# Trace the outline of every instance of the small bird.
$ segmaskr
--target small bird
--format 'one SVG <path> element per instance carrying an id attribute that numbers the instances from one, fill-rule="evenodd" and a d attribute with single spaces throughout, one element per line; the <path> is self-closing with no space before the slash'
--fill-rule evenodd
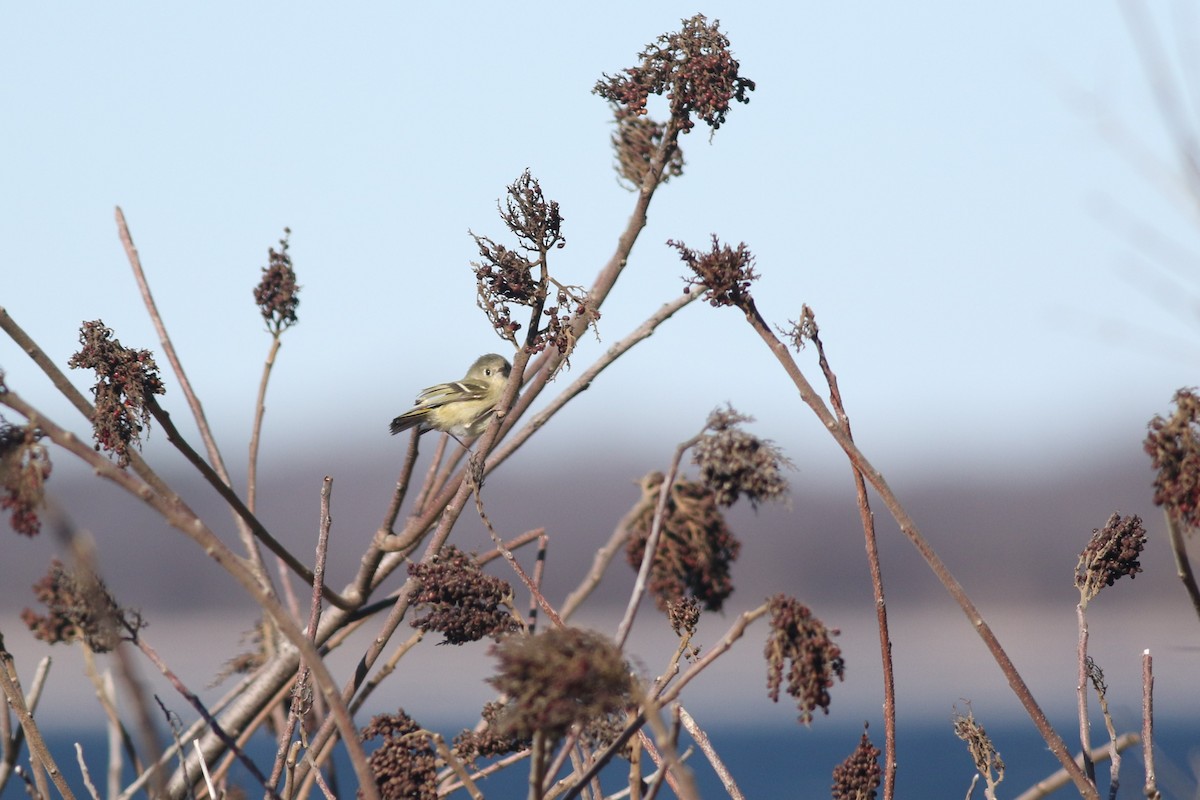
<path id="1" fill-rule="evenodd" d="M 480 357 L 472 364 L 464 378 L 458 381 L 434 385 L 422 391 L 417 398 L 412 409 L 395 418 L 389 426 L 393 436 L 416 425 L 420 434 L 432 429 L 445 432 L 457 438 L 477 436 L 485 430 L 501 397 L 511 371 L 511 364 L 499 354 L 488 354 Z"/>

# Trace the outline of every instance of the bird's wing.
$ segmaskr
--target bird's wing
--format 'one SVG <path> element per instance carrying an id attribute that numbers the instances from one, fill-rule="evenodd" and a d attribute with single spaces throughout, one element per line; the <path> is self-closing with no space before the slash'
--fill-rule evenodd
<path id="1" fill-rule="evenodd" d="M 439 384 L 423 390 L 417 398 L 414 405 L 422 410 L 426 410 L 443 406 L 451 402 L 478 400 L 485 397 L 489 387 L 485 384 L 476 381 L 466 380 L 461 380 L 455 382 Z"/>

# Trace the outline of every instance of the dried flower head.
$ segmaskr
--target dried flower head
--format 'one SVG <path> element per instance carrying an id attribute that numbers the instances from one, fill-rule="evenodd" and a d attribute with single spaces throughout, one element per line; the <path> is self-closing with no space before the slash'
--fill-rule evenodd
<path id="1" fill-rule="evenodd" d="M 492 647 L 492 652 L 498 659 L 497 674 L 488 681 L 494 688 L 508 695 L 510 703 L 496 723 L 499 734 L 529 737 L 537 731 L 552 741 L 560 740 L 574 725 L 586 726 L 589 721 L 629 706 L 632 686 L 629 667 L 611 639 L 600 634 L 575 628 L 553 628 L 535 636 L 510 636 Z"/>
<path id="2" fill-rule="evenodd" d="M 1139 557 L 1146 542 L 1146 533 L 1140 517 L 1136 515 L 1123 517 L 1114 512 L 1110 517 L 1103 528 L 1094 529 L 1089 543 L 1080 554 L 1076 569 L 1075 582 L 1081 593 L 1082 602 L 1086 603 L 1097 595 L 1102 588 L 1113 585 L 1118 579 L 1127 575 L 1132 579 L 1141 571 Z"/>
<path id="3" fill-rule="evenodd" d="M 1156 471 L 1154 482 L 1154 502 L 1164 508 L 1168 514 L 1190 528 L 1200 527 L 1200 398 L 1194 389 L 1181 389 L 1174 394 L 1175 412 L 1168 420 L 1156 415 L 1149 424 L 1149 432 L 1144 443 L 1144 449 L 1151 457 L 1153 467 Z"/>
<path id="4" fill-rule="evenodd" d="M 254 288 L 254 298 L 271 332 L 276 336 L 298 321 L 296 313 L 299 304 L 298 293 L 301 287 L 297 285 L 291 257 L 288 252 L 289 246 L 290 229 L 284 228 L 284 236 L 279 242 L 279 251 L 269 247 L 268 256 L 268 266 L 263 268 L 261 282 Z"/>
<path id="5" fill-rule="evenodd" d="M 734 590 L 729 569 L 740 553 L 740 543 L 729 529 L 710 489 L 701 483 L 679 480 L 670 488 L 661 525 L 662 530 L 651 568 L 649 588 L 659 609 L 666 610 L 668 603 L 689 596 L 702 603 L 706 610 L 720 611 L 724 601 Z M 626 545 L 627 562 L 636 570 L 640 567 L 651 530 L 664 477 L 662 473 L 652 472 L 640 480 L 642 495 L 629 517 L 629 538 Z"/>
<path id="6" fill-rule="evenodd" d="M 15 532 L 33 537 L 40 531 L 41 521 L 37 512 L 44 502 L 44 486 L 52 468 L 47 449 L 40 442 L 43 434 L 32 425 L 20 426 L 13 425 L 0 418 L 0 509 L 11 511 L 10 524 Z"/>
<path id="7" fill-rule="evenodd" d="M 605 74 L 592 91 L 610 102 L 617 120 L 644 115 L 650 95 L 667 95 L 673 123 L 683 133 L 695 126 L 694 118 L 701 120 L 714 131 L 724 123 L 733 101 L 749 103 L 748 93 L 755 89 L 755 82 L 739 75 L 740 66 L 729 50 L 730 41 L 719 29 L 719 20 L 709 24 L 702 14 L 683 20 L 681 31 L 661 35 L 639 54 L 640 64 L 615 75 Z"/>
<path id="8" fill-rule="evenodd" d="M 877 795 L 876 790 L 881 783 L 882 771 L 878 763 L 881 751 L 872 744 L 865 730 L 857 747 L 840 765 L 834 768 L 833 775 L 832 796 L 833 800 L 873 800 Z"/>
<path id="9" fill-rule="evenodd" d="M 537 353 L 553 345 L 565 358 L 574 347 L 576 322 L 581 319 L 593 326 L 600 313 L 591 306 L 586 291 L 580 287 L 562 284 L 549 275 L 547 260 L 550 249 L 566 246 L 561 231 L 562 219 L 557 202 L 546 200 L 537 180 L 527 170 L 507 190 L 507 197 L 499 215 L 518 240 L 521 252 L 509 248 L 486 237 L 471 233 L 480 253 L 480 261 L 472 263 L 477 282 L 477 303 L 500 336 L 518 346 L 516 334 L 523 324 L 513 319 L 515 305 L 530 309 L 532 330 L 526 336 L 525 346 L 528 352 Z"/>
<path id="10" fill-rule="evenodd" d="M 984 777 L 990 788 L 995 786 L 1004 780 L 1005 765 L 984 727 L 975 720 L 969 707 L 967 714 L 963 715 L 956 710 L 953 720 L 954 734 L 968 745 L 968 749 L 977 771 Z"/>
<path id="11" fill-rule="evenodd" d="M 694 634 L 699 621 L 701 610 L 698 603 L 694 598 L 686 596 L 677 600 L 667 601 L 666 608 L 669 621 L 674 632 L 677 636 L 690 635 Z"/>
<path id="12" fill-rule="evenodd" d="M 791 597 L 779 593 L 770 599 L 770 632 L 765 649 L 768 672 L 767 677 L 768 695 L 773 701 L 778 702 L 786 662 L 791 662 L 787 674 L 787 693 L 796 698 L 800 721 L 807 725 L 811 722 L 813 710 L 819 707 L 827 716 L 831 699 L 829 692 L 835 678 L 843 681 L 845 667 L 840 648 L 834 644 L 832 638 L 840 633 L 837 629 L 829 629 L 811 613 L 810 609 Z"/>
<path id="13" fill-rule="evenodd" d="M 792 467 L 791 463 L 771 441 L 760 439 L 740 428 L 742 423 L 753 422 L 753 418 L 741 414 L 728 405 L 725 410 L 717 409 L 710 414 L 706 426 L 706 433 L 693 449 L 693 462 L 699 466 L 703 482 L 713 491 L 717 503 L 722 506 L 732 506 L 740 496 L 745 496 L 755 509 L 761 501 L 778 499 L 787 495 L 789 486 L 781 471 L 782 467 Z"/>
<path id="14" fill-rule="evenodd" d="M 50 612 L 43 616 L 28 608 L 22 611 L 21 618 L 37 638 L 51 644 L 73 642 L 82 639 L 94 652 L 103 653 L 112 650 L 120 641 L 122 628 L 132 633 L 144 626 L 138 615 L 119 606 L 102 581 L 90 571 L 66 569 L 61 562 L 54 559 L 46 575 L 33 585 L 35 596 Z"/>
<path id="15" fill-rule="evenodd" d="M 410 625 L 425 632 L 436 631 L 443 635 L 443 644 L 457 645 L 489 637 L 498 638 L 521 628 L 509 610 L 512 594 L 510 583 L 482 572 L 475 560 L 452 545 L 448 545 L 429 561 L 409 565 L 408 572 L 420 583 L 410 599 L 414 607 L 424 609 L 426 613 L 413 619 Z"/>
<path id="16" fill-rule="evenodd" d="M 752 299 L 749 290 L 750 284 L 759 277 L 753 270 L 754 258 L 744 243 L 740 243 L 735 251 L 727 245 L 721 245 L 714 233 L 710 252 L 705 253 L 687 248 L 682 242 L 668 240 L 667 245 L 675 248 L 694 275 L 685 279 L 687 283 L 684 292 L 690 292 L 694 286 L 707 293 L 707 301 L 714 307 L 735 306 L 748 311 Z"/>
<path id="17" fill-rule="evenodd" d="M 794 350 L 798 352 L 804 349 L 808 341 L 813 340 L 819 335 L 819 327 L 816 322 L 812 309 L 806 304 L 802 304 L 801 316 L 798 321 L 792 321 L 790 329 L 777 328 L 781 336 L 789 340 Z"/>
<path id="18" fill-rule="evenodd" d="M 485 725 L 481 731 L 466 729 L 454 738 L 454 751 L 459 758 L 469 761 L 482 757 L 498 756 L 518 752 L 530 746 L 532 737 L 498 732 L 499 720 L 512 704 L 492 701 L 484 705 L 481 715 Z"/>
<path id="19" fill-rule="evenodd" d="M 81 350 L 73 355 L 67 364 L 72 368 L 87 368 L 96 371 L 97 382 L 92 391 L 95 401 L 95 407 L 92 419 L 97 450 L 103 449 L 117 455 L 120 467 L 129 463 L 128 447 L 131 443 L 140 445 L 140 433 L 150 422 L 149 407 L 155 394 L 164 394 L 165 390 L 153 358 L 148 350 L 125 348 L 113 336 L 113 331 L 97 320 L 82 323 L 80 334 Z"/>
<path id="20" fill-rule="evenodd" d="M 665 126 L 644 116 L 617 116 L 616 130 L 610 138 L 617 157 L 615 167 L 618 174 L 626 183 L 626 189 L 639 190 L 653 166 L 653 159 L 663 145 L 666 131 Z M 683 175 L 684 160 L 682 149 L 677 146 L 670 149 L 659 182 L 665 183 L 672 177 Z"/>
<path id="21" fill-rule="evenodd" d="M 383 742 L 368 756 L 368 762 L 383 800 L 437 800 L 437 758 L 431 738 L 400 708 L 397 713 L 377 716 L 361 732 L 364 741 L 381 738 Z"/>

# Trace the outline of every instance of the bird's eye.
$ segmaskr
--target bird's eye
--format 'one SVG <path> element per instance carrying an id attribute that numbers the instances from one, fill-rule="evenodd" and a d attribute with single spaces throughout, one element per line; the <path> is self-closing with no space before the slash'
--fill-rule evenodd
<path id="1" fill-rule="evenodd" d="M 485 368 L 485 376 L 489 377 L 493 374 L 493 370 L 489 368 Z"/>

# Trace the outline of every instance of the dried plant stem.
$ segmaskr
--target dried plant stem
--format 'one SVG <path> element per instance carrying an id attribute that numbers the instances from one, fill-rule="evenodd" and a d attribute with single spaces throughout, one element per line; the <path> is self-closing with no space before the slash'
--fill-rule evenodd
<path id="1" fill-rule="evenodd" d="M 0 710 L 0 735 L 3 739 L 3 757 L 0 761 L 0 795 L 11 776 L 17 761 L 24 738 L 24 728 L 19 726 L 15 731 L 11 730 L 11 720 L 6 710 Z M 31 715 L 35 713 L 44 689 L 52 660 L 47 656 L 42 658 L 35 669 L 34 676 L 29 689 L 25 696 L 25 704 Z M 3 666 L 2 638 L 0 639 L 0 670 Z M 15 667 L 12 680 L 16 680 Z"/>
<path id="2" fill-rule="evenodd" d="M 55 387 L 87 420 L 92 421 L 95 410 L 92 404 L 70 382 L 65 375 L 50 358 L 15 321 L 4 309 L 0 307 L 0 328 L 8 334 L 47 376 Z M 137 451 L 131 450 L 127 453 L 130 466 L 137 475 L 150 486 L 152 490 L 165 497 L 171 496 L 170 490 L 148 466 Z"/>
<path id="3" fill-rule="evenodd" d="M 587 574 L 576 589 L 571 592 L 562 604 L 561 615 L 564 620 L 569 618 L 574 612 L 599 584 L 608 566 L 628 538 L 628 529 L 640 511 L 636 505 L 622 517 L 615 527 L 608 541 L 595 554 L 592 565 Z"/>
<path id="4" fill-rule="evenodd" d="M 1090 756 L 1091 749 L 1090 722 L 1088 710 L 1087 693 L 1089 679 L 1087 665 L 1088 631 L 1085 602 L 1081 601 L 1077 606 L 1078 637 L 1077 652 L 1077 708 L 1083 770 L 1091 783 L 1095 785 L 1095 768 Z"/>
<path id="5" fill-rule="evenodd" d="M 314 576 L 310 569 L 269 533 L 253 513 L 230 488 L 214 473 L 212 469 L 186 441 L 173 423 L 169 413 L 151 397 L 147 402 L 147 408 L 163 429 L 168 439 L 207 480 L 234 512 L 252 531 L 255 537 L 282 560 L 301 578 L 311 585 Z M 325 596 L 334 605 L 345 609 L 354 608 L 358 604 L 352 599 L 348 599 L 325 587 Z M 269 579 L 263 588 L 273 592 Z"/>
<path id="6" fill-rule="evenodd" d="M 257 468 L 260 442 L 265 410 L 265 398 L 272 369 L 281 344 L 280 332 L 274 332 L 267 358 L 264 363 L 256 400 L 254 418 L 249 445 L 247 480 L 247 496 L 246 505 L 253 513 L 256 509 L 257 483 Z"/>
<path id="7" fill-rule="evenodd" d="M 332 486 L 332 476 L 324 476 L 320 492 L 320 510 L 318 540 L 315 556 L 309 618 L 305 631 L 310 640 L 315 644 L 321 612 L 321 601 L 327 557 L 329 536 L 332 523 L 330 507 Z M 286 723 L 280 728 L 276 757 L 272 770 L 268 788 L 276 786 L 282 773 L 290 742 L 298 721 L 308 711 L 308 704 L 302 699 L 308 685 L 309 668 L 302 659 L 293 691 L 293 697 Z"/>
<path id="8" fill-rule="evenodd" d="M 16 716 L 30 750 L 34 778 L 43 797 L 49 797 L 49 790 L 44 777 L 48 776 L 65 800 L 74 800 L 74 796 L 50 752 L 21 690 L 13 657 L 0 643 L 0 689 Z"/>
<path id="9" fill-rule="evenodd" d="M 735 780 L 711 743 L 705 731 L 697 724 L 692 716 L 681 706 L 677 706 L 680 719 L 684 728 L 694 740 L 709 761 L 718 777 L 732 800 L 744 800 L 744 796 L 737 785 Z"/>
<path id="10" fill-rule="evenodd" d="M 558 613 L 540 591 L 536 581 L 528 574 L 516 559 L 511 550 L 505 547 L 504 543 L 495 530 L 483 507 L 479 489 L 475 486 L 476 510 L 490 537 L 514 571 L 529 591 L 533 602 L 544 610 L 551 621 L 559 628 L 566 626 Z M 539 529 L 539 535 L 544 533 L 544 529 Z"/>
<path id="11" fill-rule="evenodd" d="M 0 395 L 0 403 L 12 409 L 40 427 L 51 440 L 89 465 L 100 476 L 117 484 L 152 507 L 171 525 L 189 537 L 240 584 L 261 608 L 269 614 L 280 631 L 310 662 L 323 692 L 329 697 L 334 720 L 347 742 L 347 749 L 359 779 L 366 779 L 371 774 L 354 726 L 330 673 L 313 645 L 304 635 L 271 593 L 264 588 L 257 577 L 176 494 L 168 500 L 98 453 L 25 402 L 17 393 L 10 390 Z M 377 800 L 377 791 L 373 784 L 363 789 L 371 800 Z M 218 740 L 206 738 L 206 744 Z"/>
<path id="12" fill-rule="evenodd" d="M 778 360 L 799 391 L 802 401 L 810 407 L 856 468 L 876 490 L 904 534 L 918 551 L 947 591 L 960 607 L 993 656 L 1012 688 L 1051 750 L 1070 774 L 1082 796 L 1088 800 L 1100 800 L 1097 791 L 1074 761 L 1061 737 L 1053 728 L 1009 657 L 975 605 L 926 540 L 882 475 L 867 459 L 848 435 L 797 366 L 788 349 L 774 334 L 753 303 L 749 301 L 745 310 L 747 320 Z"/>
<path id="13" fill-rule="evenodd" d="M 212 465 L 226 486 L 232 486 L 231 481 L 205 415 L 200 401 L 188 379 L 154 300 L 136 248 L 134 244 L 122 210 L 119 206 L 114 209 L 119 234 L 145 305 L 158 335 L 165 355 L 170 363 L 191 410 Z M 250 529 L 236 513 L 234 519 L 247 554 L 255 570 L 263 580 L 267 579 L 266 570 Z"/>
<path id="14" fill-rule="evenodd" d="M 246 506 L 252 515 L 257 513 L 258 460 L 263 422 L 265 414 L 265 399 L 270 376 L 276 357 L 281 346 L 281 331 L 273 331 L 271 346 L 264 364 L 255 405 L 255 412 L 249 445 Z M 276 568 L 286 605 L 296 617 L 300 616 L 298 601 L 287 573 L 288 566 L 286 560 L 276 553 Z"/>
<path id="15" fill-rule="evenodd" d="M 196 694 L 189 689 L 172 669 L 162 659 L 154 648 L 141 636 L 136 636 L 133 642 L 170 683 L 175 690 L 189 703 L 208 727 L 225 745 L 255 780 L 263 787 L 268 797 L 278 798 L 272 788 L 274 784 L 268 780 L 230 734 L 226 732 Z"/>
<path id="16" fill-rule="evenodd" d="M 508 458 L 572 399 L 587 389 L 600 373 L 640 342 L 650 337 L 659 326 L 698 297 L 699 293 L 682 294 L 664 305 L 627 336 L 612 345 L 544 408 L 537 413 L 518 431 L 508 436 L 505 441 L 490 457 L 486 469 L 488 473 Z M 513 421 L 520 419 L 544 387 L 549 375 L 542 366 L 545 362 L 539 361 L 532 380 L 523 390 L 521 395 L 509 415 Z"/>
<path id="17" fill-rule="evenodd" d="M 655 554 L 662 531 L 662 525 L 671 491 L 684 453 L 698 442 L 703 434 L 699 434 L 677 446 L 672 461 L 660 488 L 659 496 L 649 535 L 648 535 L 643 556 L 625 613 L 618 627 L 614 640 L 618 648 L 623 648 L 631 630 L 639 605 L 648 587 L 649 577 Z"/>
<path id="18" fill-rule="evenodd" d="M 1042 780 L 1019 795 L 1015 800 L 1041 800 L 1070 783 L 1073 779 L 1066 769 L 1061 768 L 1054 773 Z M 1111 757 L 1111 753 L 1114 746 L 1118 751 L 1122 751 L 1140 742 L 1140 736 L 1136 733 L 1130 732 L 1119 736 L 1113 745 L 1108 745 L 1093 749 L 1089 755 L 1093 762 L 1102 762 Z M 1077 769 L 1081 769 L 1082 759 L 1082 754 L 1073 760 Z"/>
<path id="19" fill-rule="evenodd" d="M 742 613 L 722 638 L 711 647 L 705 655 L 695 661 L 676 683 L 659 697 L 656 705 L 660 707 L 674 701 L 685 686 L 718 658 L 729 650 L 751 623 L 768 613 L 769 605 L 765 603 L 755 609 Z M 583 789 L 647 722 L 644 710 L 628 723 L 620 735 L 593 760 L 586 770 L 573 777 L 574 782 L 561 799 L 570 800 L 579 796 Z"/>
<path id="20" fill-rule="evenodd" d="M 1199 618 L 1200 616 L 1200 587 L 1197 583 L 1187 552 L 1183 528 L 1180 518 L 1166 510 L 1165 515 L 1170 544 L 1176 567 L 1177 574 L 1184 586 Z"/>
<path id="21" fill-rule="evenodd" d="M 540 589 L 544 576 L 549 537 L 543 532 L 538 538 L 538 546 L 532 579 L 536 592 L 531 598 L 528 615 L 528 629 L 530 636 L 536 633 L 537 618 L 539 602 L 537 598 L 541 595 Z M 505 553 L 505 557 L 509 557 L 509 552 L 503 547 L 503 543 L 499 543 L 499 549 Z"/>
<path id="22" fill-rule="evenodd" d="M 85 787 L 93 800 L 100 800 L 100 796 L 93 782 L 84 757 L 82 745 L 78 742 L 74 743 L 76 755 L 77 763 L 79 767 Z"/>
<path id="23" fill-rule="evenodd" d="M 884 781 L 884 800 L 893 800 L 895 793 L 895 780 L 897 767 L 894 671 L 886 602 L 873 513 L 870 507 L 865 480 L 861 471 L 851 463 L 874 594 L 879 637 L 884 695 L 885 758 Z M 836 375 L 828 363 L 817 325 L 810 309 L 805 304 L 801 313 L 812 318 L 812 340 L 817 350 L 819 364 L 830 390 L 830 401 L 847 438 L 853 440 L 850 421 L 844 407 Z"/>
<path id="24" fill-rule="evenodd" d="M 1161 796 L 1157 786 L 1153 749 L 1153 660 L 1149 649 L 1143 651 L 1142 662 L 1142 686 L 1143 690 L 1142 707 L 1142 745 L 1145 779 L 1143 794 L 1149 800 L 1158 800 Z"/>

